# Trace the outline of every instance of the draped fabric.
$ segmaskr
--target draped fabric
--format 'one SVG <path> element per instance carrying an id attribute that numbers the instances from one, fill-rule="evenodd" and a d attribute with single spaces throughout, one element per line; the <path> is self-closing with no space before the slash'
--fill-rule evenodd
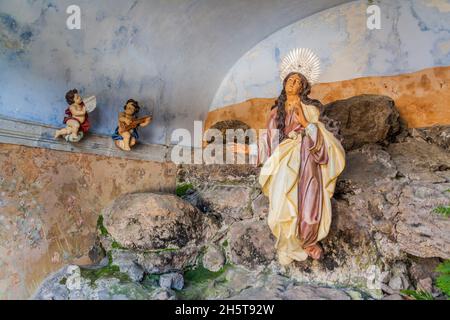
<path id="1" fill-rule="evenodd" d="M 270 204 L 268 219 L 269 227 L 277 240 L 276 245 L 280 263 L 285 265 L 290 263 L 294 260 L 303 261 L 307 259 L 307 255 L 303 248 L 313 245 L 327 236 L 330 228 L 332 214 L 331 201 L 335 188 L 337 178 L 345 168 L 345 152 L 340 142 L 325 127 L 319 120 L 319 110 L 313 105 L 302 105 L 304 115 L 309 124 L 306 129 L 297 123 L 292 113 L 288 112 L 286 116 L 285 133 L 288 138 L 278 144 L 278 138 L 273 131 L 276 127 L 276 108 L 270 113 L 267 125 L 267 133 L 261 136 L 259 142 L 259 161 L 264 164 L 261 170 L 259 180 L 264 194 L 269 198 Z"/>

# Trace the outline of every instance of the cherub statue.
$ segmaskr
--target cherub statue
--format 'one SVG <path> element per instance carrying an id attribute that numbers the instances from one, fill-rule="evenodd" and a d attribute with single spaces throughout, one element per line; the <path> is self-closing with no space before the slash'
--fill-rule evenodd
<path id="1" fill-rule="evenodd" d="M 64 118 L 63 123 L 66 124 L 66 127 L 55 132 L 55 139 L 62 136 L 69 142 L 79 142 L 84 136 L 88 132 L 90 125 L 88 117 L 88 113 L 92 112 L 96 106 L 96 100 L 95 96 L 87 98 L 85 103 L 79 94 L 77 89 L 74 89 L 67 92 L 65 97 L 67 102 L 69 105 L 65 112 L 66 116 Z"/>
<path id="2" fill-rule="evenodd" d="M 125 151 L 130 151 L 132 147 L 136 144 L 139 137 L 137 129 L 139 127 L 144 127 L 150 124 L 152 120 L 152 116 L 148 116 L 137 118 L 137 115 L 140 109 L 139 103 L 133 99 L 129 99 L 126 103 L 124 107 L 124 112 L 119 113 L 118 123 L 119 123 L 112 137 L 117 147 Z"/>

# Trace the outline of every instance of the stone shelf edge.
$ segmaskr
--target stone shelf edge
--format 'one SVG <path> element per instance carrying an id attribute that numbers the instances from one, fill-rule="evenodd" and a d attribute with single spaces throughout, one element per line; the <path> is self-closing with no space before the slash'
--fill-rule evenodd
<path id="1" fill-rule="evenodd" d="M 111 137 L 91 133 L 81 141 L 77 143 L 70 143 L 61 138 L 57 139 L 53 139 L 54 131 L 58 128 L 47 125 L 26 121 L 8 118 L 0 116 L 0 143 L 21 145 L 25 146 L 43 148 L 61 151 L 80 153 L 94 154 L 103 156 L 139 160 L 161 162 L 168 162 L 171 148 L 169 146 L 152 144 L 137 144 L 133 150 L 129 152 L 124 152 L 116 147 Z"/>

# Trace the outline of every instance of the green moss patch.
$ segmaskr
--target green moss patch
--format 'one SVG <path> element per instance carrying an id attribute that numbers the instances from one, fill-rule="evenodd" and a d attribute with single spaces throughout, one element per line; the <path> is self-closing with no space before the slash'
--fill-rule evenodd
<path id="1" fill-rule="evenodd" d="M 436 271 L 440 274 L 438 278 L 436 280 L 436 284 L 441 291 L 450 299 L 450 260 L 446 260 L 437 267 Z"/>
<path id="2" fill-rule="evenodd" d="M 187 283 L 201 283 L 206 281 L 215 279 L 222 275 L 225 272 L 226 266 L 225 266 L 218 271 L 217 272 L 213 272 L 207 269 L 202 265 L 201 265 L 193 269 L 189 270 L 185 272 L 184 276 Z"/>
<path id="3" fill-rule="evenodd" d="M 81 276 L 86 279 L 90 280 L 91 284 L 91 285 L 95 285 L 95 281 L 102 278 L 115 278 L 119 280 L 121 282 L 131 282 L 131 280 L 127 274 L 120 272 L 120 268 L 118 266 L 114 265 L 108 265 L 108 266 L 98 269 L 90 270 L 92 269 L 81 269 Z"/>
<path id="4" fill-rule="evenodd" d="M 200 263 L 197 267 L 186 270 L 184 274 L 185 284 L 185 288 L 177 293 L 178 298 L 185 300 L 191 300 L 206 299 L 216 295 L 216 293 L 223 290 L 223 285 L 227 282 L 226 273 L 232 266 L 231 264 L 227 264 L 217 272 L 212 272 L 207 269 Z"/>
<path id="5" fill-rule="evenodd" d="M 450 217 L 450 206 L 439 206 L 433 210 L 433 212 L 445 217 Z"/>
<path id="6" fill-rule="evenodd" d="M 179 185 L 177 185 L 176 190 L 176 195 L 180 197 L 186 195 L 187 191 L 191 189 L 194 189 L 193 185 L 190 183 L 183 183 Z"/>
<path id="7" fill-rule="evenodd" d="M 401 293 L 406 295 L 416 300 L 434 300 L 434 297 L 428 292 L 424 291 L 406 290 L 402 290 Z"/>
<path id="8" fill-rule="evenodd" d="M 124 247 L 119 243 L 115 240 L 111 243 L 111 247 L 114 249 L 118 249 L 125 250 L 126 248 Z"/>
<path id="9" fill-rule="evenodd" d="M 109 236 L 109 233 L 103 223 L 104 220 L 103 215 L 99 215 L 98 219 L 97 220 L 97 229 L 100 231 L 101 235 L 105 236 Z"/>

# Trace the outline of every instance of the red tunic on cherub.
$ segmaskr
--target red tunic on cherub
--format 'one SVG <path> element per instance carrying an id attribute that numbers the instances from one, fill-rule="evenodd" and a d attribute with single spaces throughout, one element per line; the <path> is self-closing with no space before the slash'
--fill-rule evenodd
<path id="1" fill-rule="evenodd" d="M 88 113 L 85 114 L 85 121 L 82 123 L 77 119 L 73 117 L 69 106 L 65 111 L 66 117 L 64 117 L 63 123 L 66 124 L 68 120 L 74 120 L 80 123 L 80 129 L 83 133 L 87 133 L 90 127 L 90 125 L 88 117 Z M 84 106 L 84 103 L 81 104 Z"/>

